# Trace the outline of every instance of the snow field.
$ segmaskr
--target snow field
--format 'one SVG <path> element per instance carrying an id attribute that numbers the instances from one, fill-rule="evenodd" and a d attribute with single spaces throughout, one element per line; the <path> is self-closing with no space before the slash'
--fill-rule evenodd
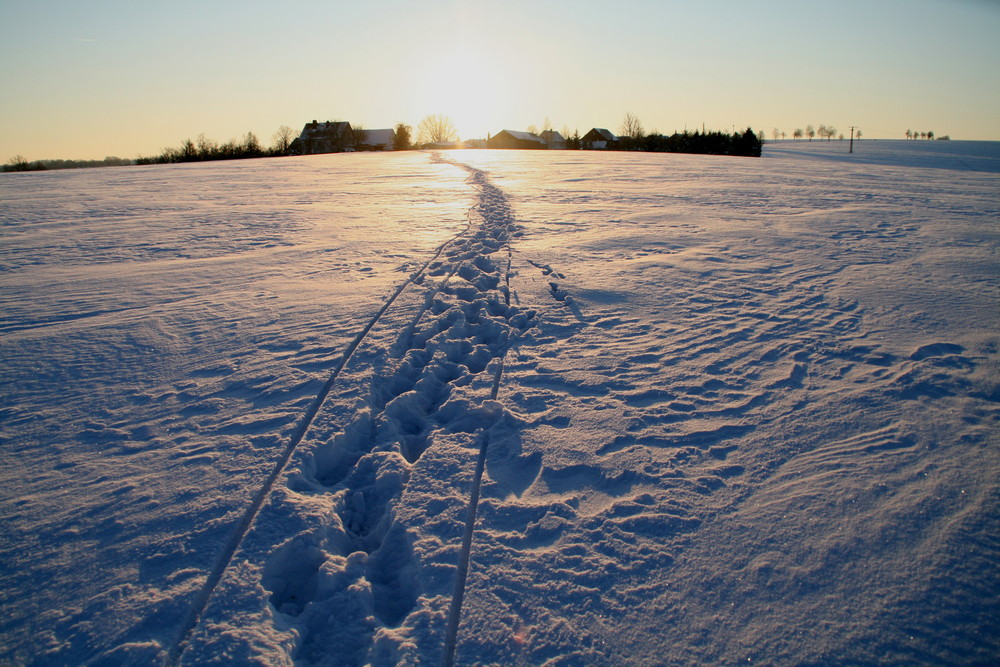
<path id="1" fill-rule="evenodd" d="M 534 223 L 517 247 L 541 254 L 553 234 L 565 263 L 568 289 L 590 327 L 564 313 L 564 324 L 578 331 L 525 375 L 532 384 L 544 369 L 561 382 L 538 407 L 563 406 L 565 432 L 523 429 L 524 450 L 544 454 L 540 480 L 516 500 L 523 507 L 564 492 L 568 504 L 546 518 L 562 525 L 553 544 L 537 553 L 520 553 L 512 536 L 484 525 L 481 557 L 480 598 L 467 602 L 474 639 L 465 645 L 467 661 L 619 663 L 682 664 L 765 660 L 773 662 L 983 660 L 997 651 L 995 643 L 983 639 L 998 581 L 985 556 L 995 552 L 996 450 L 996 337 L 996 231 L 981 222 L 997 217 L 997 176 L 943 168 L 936 156 L 921 156 L 922 166 L 826 168 L 790 160 L 776 147 L 767 166 L 729 163 L 725 174 L 712 174 L 710 158 L 692 158 L 650 167 L 637 177 L 631 157 L 529 182 L 530 157 L 506 160 L 495 181 L 521 194 L 511 204 Z M 584 421 L 566 395 L 601 417 Z M 619 223 L 614 237 L 599 227 L 601 219 Z M 471 162 L 483 168 L 493 154 Z M 597 337 L 603 320 L 610 336 Z"/>
<path id="2" fill-rule="evenodd" d="M 2 642 L 10 656 L 76 663 L 123 654 L 138 662 L 155 658 L 168 644 L 220 548 L 345 347 L 377 304 L 407 273 L 410 257 L 433 248 L 465 226 L 468 204 L 454 205 L 449 187 L 463 187 L 462 173 L 452 177 L 416 154 L 413 167 L 389 188 L 368 167 L 315 169 L 324 160 L 300 165 L 264 160 L 249 170 L 230 165 L 77 173 L 49 173 L 41 179 L 4 182 L 3 327 L 3 558 L 10 581 L 46 583 L 4 586 L 5 609 L 11 610 Z M 283 214 L 279 225 L 272 206 L 278 203 Z"/>
<path id="3" fill-rule="evenodd" d="M 5 658 L 25 662 L 135 663 L 420 664 L 446 661 L 453 636 L 456 664 L 599 664 L 987 662 L 997 653 L 997 309 L 998 156 L 993 145 L 864 141 L 849 158 L 844 145 L 796 142 L 769 144 L 761 160 L 700 156 L 462 151 L 432 155 L 357 155 L 4 181 L 4 360 L 2 532 Z M 252 496 L 263 488 L 263 504 L 248 515 Z M 242 516 L 251 522 L 231 543 Z"/>

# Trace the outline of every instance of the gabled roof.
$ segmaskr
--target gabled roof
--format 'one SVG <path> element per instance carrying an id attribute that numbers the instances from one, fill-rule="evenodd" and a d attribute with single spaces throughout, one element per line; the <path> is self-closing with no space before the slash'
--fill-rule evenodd
<path id="1" fill-rule="evenodd" d="M 597 134 L 601 136 L 603 140 L 608 141 L 617 141 L 618 139 L 615 135 L 608 130 L 604 128 L 592 128 L 588 135 L 592 132 Z"/>
<path id="2" fill-rule="evenodd" d="M 301 136 L 306 138 L 319 137 L 338 137 L 351 130 L 349 122 L 341 121 L 328 121 L 320 123 L 314 120 L 310 123 L 306 123 L 303 129 Z"/>
<path id="3" fill-rule="evenodd" d="M 546 143 L 543 139 L 537 135 L 529 132 L 515 131 L 506 129 L 501 131 L 519 140 L 524 141 L 530 141 L 542 143 Z"/>
<path id="4" fill-rule="evenodd" d="M 540 137 L 547 142 L 557 141 L 565 141 L 565 138 L 558 131 L 550 130 L 546 130 L 540 133 Z"/>

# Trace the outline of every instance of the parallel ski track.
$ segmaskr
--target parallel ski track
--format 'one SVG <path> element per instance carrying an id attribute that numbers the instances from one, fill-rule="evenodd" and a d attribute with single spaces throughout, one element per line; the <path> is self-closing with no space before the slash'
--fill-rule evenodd
<path id="1" fill-rule="evenodd" d="M 454 589 L 447 622 L 442 663 L 443 667 L 451 667 L 454 663 L 454 656 L 457 645 L 457 636 L 472 550 L 472 544 L 489 442 L 489 431 L 483 430 L 480 435 L 480 443 L 467 512 Z M 497 366 L 490 396 L 491 400 L 496 400 L 505 364 L 505 358 L 501 358 Z"/>
<path id="2" fill-rule="evenodd" d="M 253 522 L 281 474 L 312 424 L 346 364 L 374 326 L 378 323 L 397 298 L 412 284 L 424 275 L 431 264 L 436 261 L 448 246 L 468 233 L 472 227 L 471 211 L 469 220 L 462 230 L 438 246 L 432 256 L 402 283 L 348 345 L 330 376 L 298 423 L 288 443 L 234 529 L 223 550 L 194 601 L 186 618 L 165 660 L 165 665 L 176 665 L 191 634 L 205 610 L 213 593 L 245 538 Z"/>
<path id="3" fill-rule="evenodd" d="M 472 550 L 472 545 L 487 454 L 489 446 L 489 431 L 485 429 L 480 432 L 480 442 L 466 514 L 466 519 L 457 567 L 455 585 L 447 620 L 442 659 L 442 667 L 453 667 L 457 640 Z M 481 206 L 488 193 L 498 198 L 506 203 L 506 197 L 500 189 L 488 182 L 485 172 L 460 163 L 453 163 L 469 172 L 480 191 Z M 502 354 L 499 358 L 491 386 L 490 401 L 496 401 L 504 371 L 506 355 Z M 508 245 L 507 267 L 503 292 L 506 305 L 510 306 L 510 270 L 512 259 Z M 510 348 L 509 332 L 506 348 Z"/>
<path id="4" fill-rule="evenodd" d="M 478 204 L 470 210 L 468 222 L 462 230 L 438 246 L 430 257 L 398 287 L 348 345 L 326 382 L 299 421 L 286 446 L 239 521 L 194 601 L 165 660 L 166 665 L 176 665 L 218 585 L 248 533 L 261 508 L 321 409 L 342 371 L 354 353 L 400 295 L 411 285 L 418 282 L 448 247 L 468 234 L 473 226 L 473 214 L 476 210 L 488 225 L 497 221 L 488 219 L 485 201 L 490 198 L 504 203 L 501 217 L 509 216 L 504 193 L 489 182 L 486 173 L 470 166 L 433 155 L 432 160 L 461 168 L 470 174 L 470 180 L 479 191 Z M 466 514 L 466 519 L 457 567 L 455 587 L 447 621 L 442 664 L 449 666 L 453 664 L 475 529 L 476 518 L 489 442 L 489 431 L 481 430 L 479 435 L 480 443 Z M 495 369 L 489 399 L 496 401 L 505 366 L 505 354 L 501 354 Z M 465 262 L 460 260 L 425 298 L 428 304 Z M 510 306 L 510 249 L 508 244 L 507 272 L 502 291 L 506 305 Z M 509 335 L 504 349 L 509 348 Z M 410 324 L 410 330 L 416 325 L 416 321 Z"/>

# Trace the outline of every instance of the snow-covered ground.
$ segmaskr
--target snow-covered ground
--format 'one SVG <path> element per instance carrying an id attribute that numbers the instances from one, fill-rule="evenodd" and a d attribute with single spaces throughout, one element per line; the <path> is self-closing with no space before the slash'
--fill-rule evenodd
<path id="1" fill-rule="evenodd" d="M 366 154 L 3 175 L 0 190 L 0 664 L 437 664 L 453 655 L 456 664 L 991 663 L 1000 655 L 1000 455 L 1000 228 L 1000 144 L 969 142 L 864 142 L 848 155 L 846 142 L 777 142 L 760 159 L 654 154 L 490 151 Z"/>

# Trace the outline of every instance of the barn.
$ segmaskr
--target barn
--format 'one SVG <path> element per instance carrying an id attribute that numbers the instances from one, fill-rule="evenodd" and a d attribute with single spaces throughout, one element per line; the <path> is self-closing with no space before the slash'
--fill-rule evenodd
<path id="1" fill-rule="evenodd" d="M 608 130 L 603 128 L 593 128 L 581 138 L 581 148 L 586 149 L 600 149 L 611 148 L 617 143 L 618 139 L 615 135 Z"/>
<path id="2" fill-rule="evenodd" d="M 559 150 L 566 149 L 566 140 L 560 132 L 553 130 L 546 130 L 541 132 L 540 136 L 545 143 L 548 149 L 553 150 Z"/>
<path id="3" fill-rule="evenodd" d="M 395 132 L 393 129 L 373 129 L 371 130 L 365 130 L 365 139 L 357 146 L 357 150 L 382 151 L 394 150 Z"/>
<path id="4" fill-rule="evenodd" d="M 542 138 L 535 134 L 527 132 L 514 131 L 505 129 L 488 139 L 486 143 L 488 148 L 501 149 L 547 149 L 546 143 Z"/>

